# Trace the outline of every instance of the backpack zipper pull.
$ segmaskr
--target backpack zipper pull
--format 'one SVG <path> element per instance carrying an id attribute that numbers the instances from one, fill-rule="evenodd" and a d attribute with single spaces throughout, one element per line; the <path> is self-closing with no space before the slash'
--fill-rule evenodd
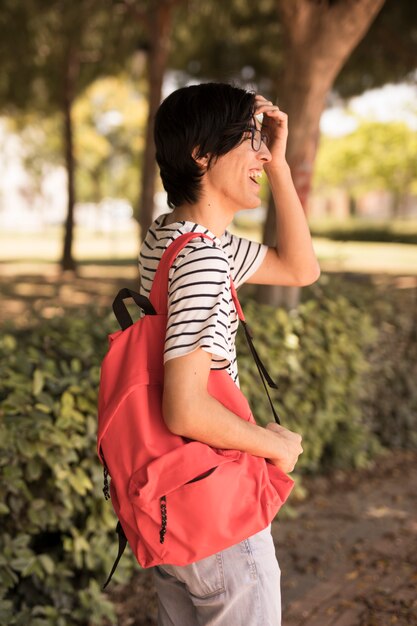
<path id="1" fill-rule="evenodd" d="M 167 528 L 167 515 L 166 500 L 166 496 L 162 496 L 160 499 L 161 520 L 160 539 L 160 543 L 163 544 L 165 539 L 165 536 Z"/>
<path id="2" fill-rule="evenodd" d="M 103 493 L 106 500 L 110 500 L 110 492 L 109 483 L 108 479 L 109 475 L 108 469 L 106 465 L 104 465 L 103 470 Z"/>

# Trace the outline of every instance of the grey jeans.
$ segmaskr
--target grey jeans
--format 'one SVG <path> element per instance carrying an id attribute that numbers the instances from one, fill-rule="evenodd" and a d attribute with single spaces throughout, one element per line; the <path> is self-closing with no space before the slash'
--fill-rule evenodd
<path id="1" fill-rule="evenodd" d="M 264 530 L 244 541 L 214 555 L 187 566 L 174 566 L 166 565 L 154 567 L 154 577 L 158 599 L 158 626 L 281 626 L 281 612 L 280 571 L 269 526 Z"/>

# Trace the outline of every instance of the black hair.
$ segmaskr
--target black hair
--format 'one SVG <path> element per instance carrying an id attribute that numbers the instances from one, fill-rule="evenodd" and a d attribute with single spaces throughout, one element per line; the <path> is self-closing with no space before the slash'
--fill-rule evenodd
<path id="1" fill-rule="evenodd" d="M 218 157 L 230 151 L 242 141 L 243 135 L 248 126 L 253 125 L 253 117 L 255 109 L 255 94 L 229 84 L 217 83 L 206 83 L 178 89 L 168 96 L 161 104 L 156 114 L 154 132 L 156 155 L 162 181 L 168 196 L 168 206 L 174 208 L 184 203 L 195 203 L 201 195 L 201 179 L 204 171 L 192 156 L 193 149 L 197 148 L 196 159 L 208 155 L 208 169 Z"/>

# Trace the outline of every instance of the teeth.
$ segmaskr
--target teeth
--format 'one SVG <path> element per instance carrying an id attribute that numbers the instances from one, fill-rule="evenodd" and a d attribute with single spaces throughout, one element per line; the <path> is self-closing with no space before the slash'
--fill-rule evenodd
<path id="1" fill-rule="evenodd" d="M 251 171 L 249 175 L 251 179 L 255 182 L 257 182 L 257 180 L 256 179 L 261 177 L 262 176 L 262 172 L 261 171 L 257 171 L 253 170 L 255 171 Z"/>

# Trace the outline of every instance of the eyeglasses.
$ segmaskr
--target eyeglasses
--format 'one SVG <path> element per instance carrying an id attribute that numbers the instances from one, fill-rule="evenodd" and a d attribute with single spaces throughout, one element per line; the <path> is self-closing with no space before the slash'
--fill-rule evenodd
<path id="1" fill-rule="evenodd" d="M 269 142 L 269 136 L 261 132 L 261 130 L 252 126 L 252 127 L 247 128 L 245 132 L 251 133 L 251 146 L 254 151 L 259 151 L 263 142 L 266 147 Z"/>

